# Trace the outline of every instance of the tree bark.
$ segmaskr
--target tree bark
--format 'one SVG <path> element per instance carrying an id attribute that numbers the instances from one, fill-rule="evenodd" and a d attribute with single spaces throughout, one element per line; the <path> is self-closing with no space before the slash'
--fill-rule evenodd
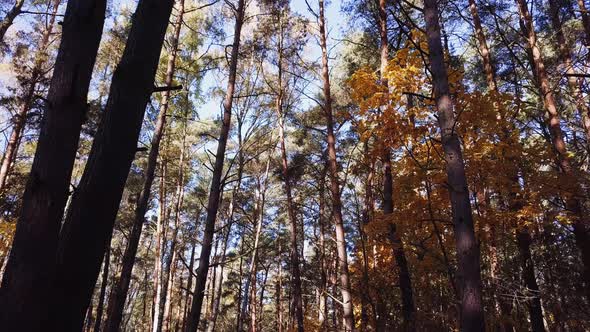
<path id="1" fill-rule="evenodd" d="M 538 89 L 546 111 L 548 129 L 551 137 L 551 143 L 556 155 L 557 163 L 560 170 L 564 175 L 572 180 L 573 188 L 566 188 L 565 199 L 566 209 L 574 215 L 573 227 L 576 244 L 581 254 L 583 265 L 583 270 L 582 279 L 586 298 L 590 301 L 590 221 L 583 211 L 582 203 L 579 197 L 582 190 L 579 183 L 576 178 L 576 173 L 580 172 L 572 165 L 562 133 L 560 116 L 549 81 L 541 51 L 537 43 L 537 38 L 534 28 L 533 21 L 525 0 L 516 0 L 523 28 L 523 32 L 527 40 L 532 62 L 531 64 L 536 74 Z"/>
<path id="2" fill-rule="evenodd" d="M 450 196 L 455 236 L 461 299 L 460 320 L 460 331 L 484 331 L 485 327 L 482 296 L 482 289 L 480 269 L 479 246 L 475 236 L 464 162 L 459 139 L 455 130 L 455 119 L 442 46 L 439 19 L 439 11 L 436 0 L 424 0 L 424 14 L 426 22 L 426 31 L 429 50 L 429 57 L 432 76 L 432 81 L 441 137 L 446 163 L 447 183 Z"/>
<path id="3" fill-rule="evenodd" d="M 324 11 L 324 0 L 319 0 L 319 15 L 318 19 L 320 34 L 320 44 L 322 51 L 322 70 L 323 92 L 325 100 L 323 108 L 326 116 L 327 134 L 329 173 L 331 184 L 330 189 L 332 196 L 332 201 L 333 219 L 335 227 L 336 237 L 336 244 L 338 255 L 340 274 L 341 292 L 343 301 L 343 326 L 345 331 L 354 331 L 354 315 L 353 311 L 351 290 L 345 234 L 342 216 L 342 208 L 340 188 L 338 172 L 338 165 L 336 151 L 336 139 L 334 131 L 334 124 L 332 108 L 332 100 L 329 73 L 327 42 L 325 18 Z"/>
<path id="4" fill-rule="evenodd" d="M 80 329 L 81 317 L 87 306 L 111 234 L 127 176 L 137 149 L 137 143 L 146 106 L 154 87 L 154 80 L 163 41 L 173 4 L 173 0 L 140 0 L 138 4 L 122 58 L 114 73 L 110 89 L 109 98 L 81 180 L 74 195 L 60 234 L 56 266 L 57 276 L 53 288 L 55 299 L 53 316 L 55 329 L 63 331 Z"/>
<path id="5" fill-rule="evenodd" d="M 236 79 L 240 38 L 245 12 L 245 0 L 238 0 L 238 5 L 236 9 L 235 18 L 234 36 L 231 53 L 228 83 L 223 106 L 224 109 L 222 125 L 219 137 L 207 207 L 207 214 L 203 239 L 192 304 L 188 324 L 186 328 L 186 332 L 195 332 L 198 328 L 209 266 L 211 249 L 217 213 L 219 206 L 221 191 L 221 184 L 223 167 L 228 136 L 231 124 L 231 115 Z"/>
<path id="6" fill-rule="evenodd" d="M 11 252 L 7 263 L 0 291 L 0 326 L 7 330 L 24 330 L 33 331 L 45 328 L 43 324 L 48 317 L 45 305 L 50 296 L 48 290 L 54 270 L 53 261 L 57 245 L 57 238 L 67 198 L 72 170 L 77 148 L 81 126 L 87 109 L 87 95 L 92 72 L 102 32 L 106 5 L 105 0 L 69 0 L 62 25 L 62 36 L 47 97 L 48 102 L 44 114 L 34 159 L 22 200 L 22 211 L 19 218 Z"/>

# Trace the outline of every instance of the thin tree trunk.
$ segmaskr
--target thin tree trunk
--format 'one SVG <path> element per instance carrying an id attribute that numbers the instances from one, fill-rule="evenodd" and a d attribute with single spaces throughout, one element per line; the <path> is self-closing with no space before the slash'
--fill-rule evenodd
<path id="1" fill-rule="evenodd" d="M 8 12 L 4 18 L 0 22 L 0 46 L 4 41 L 4 37 L 8 29 L 13 23 L 16 17 L 21 14 L 23 5 L 25 1 L 23 0 L 16 0 L 16 2 L 12 8 Z"/>
<path id="2" fill-rule="evenodd" d="M 325 199 L 324 195 L 325 185 L 325 180 L 327 169 L 327 163 L 321 173 L 321 177 L 319 181 L 319 188 L 318 192 L 319 198 L 319 209 L 318 213 L 319 235 L 320 261 L 320 288 L 318 312 L 318 323 L 320 330 L 324 331 L 327 330 L 328 309 L 327 304 L 328 281 L 327 272 L 328 264 L 326 260 L 326 250 L 325 227 L 325 221 L 324 217 L 325 211 Z"/>
<path id="3" fill-rule="evenodd" d="M 193 242 L 191 253 L 189 265 L 188 269 L 189 271 L 186 289 L 186 295 L 184 303 L 184 309 L 182 323 L 182 331 L 185 331 L 185 325 L 187 320 L 189 308 L 191 302 L 192 292 L 191 294 L 192 289 L 193 273 L 194 265 L 194 261 L 196 246 Z"/>
<path id="4" fill-rule="evenodd" d="M 94 332 L 101 332 L 101 325 L 102 317 L 104 306 L 104 302 L 106 294 L 106 290 L 108 282 L 109 271 L 110 259 L 110 254 L 111 250 L 109 246 L 105 252 L 105 255 L 103 264 L 104 266 L 102 276 L 101 286 L 99 296 L 99 300 L 97 306 L 95 322 L 94 327 Z"/>
<path id="5" fill-rule="evenodd" d="M 530 246 L 532 241 L 529 229 L 525 228 L 518 231 L 516 236 L 523 269 L 522 270 L 522 275 L 527 291 L 528 303 L 532 332 L 541 332 L 545 331 L 539 291 L 539 287 L 536 280 L 534 264 L 532 259 Z"/>
<path id="6" fill-rule="evenodd" d="M 282 297 L 283 297 L 282 293 L 283 289 L 282 280 L 283 279 L 282 272 L 282 262 L 281 258 L 282 252 L 282 245 L 280 241 L 280 237 L 278 237 L 277 240 L 279 242 L 278 255 L 278 267 L 276 287 L 276 292 L 277 302 L 276 307 L 277 317 L 276 322 L 277 320 L 277 332 L 282 332 L 284 324 L 283 321 Z M 279 223 L 279 232 L 281 227 Z"/>
<path id="7" fill-rule="evenodd" d="M 209 320 L 209 324 L 207 326 L 207 332 L 214 332 L 216 328 L 217 318 L 219 313 L 222 296 L 222 291 L 224 271 L 224 265 L 226 264 L 221 264 L 219 275 L 216 285 L 214 285 L 214 294 L 217 294 L 213 300 L 212 308 Z M 223 249 L 223 253 L 221 258 L 221 262 L 224 262 L 226 258 L 227 246 L 229 241 L 230 235 L 230 227 L 228 227 L 225 235 Z M 231 216 L 229 219 L 231 223 Z"/>
<path id="8" fill-rule="evenodd" d="M 572 54 L 571 49 L 567 42 L 559 15 L 560 4 L 555 0 L 549 0 L 549 12 L 554 31 L 556 36 L 560 57 L 562 69 L 569 75 L 567 78 L 570 93 L 574 101 L 581 119 L 583 128 L 584 128 L 587 142 L 590 142 L 590 108 L 586 103 L 580 89 L 580 82 L 572 75 L 576 73 L 573 66 Z"/>
<path id="9" fill-rule="evenodd" d="M 154 274 L 152 282 L 153 283 L 152 312 L 151 328 L 153 332 L 156 332 L 161 321 L 160 312 L 162 304 L 161 302 L 164 265 L 164 260 L 166 244 L 166 232 L 168 224 L 167 211 L 167 192 L 166 188 L 167 170 L 167 160 L 163 155 L 161 163 L 161 167 L 160 182 L 158 200 L 158 215 L 156 227 L 156 244 L 154 262 Z"/>
<path id="10" fill-rule="evenodd" d="M 322 51 L 322 71 L 323 91 L 325 100 L 324 109 L 327 125 L 327 136 L 328 152 L 329 174 L 331 182 L 331 186 L 333 218 L 336 232 L 336 243 L 339 261 L 341 290 L 343 302 L 343 322 L 345 331 L 354 331 L 354 315 L 353 311 L 351 290 L 345 234 L 342 216 L 342 206 L 340 194 L 340 188 L 338 172 L 338 165 L 336 151 L 336 139 L 334 131 L 334 124 L 332 108 L 332 101 L 329 72 L 327 41 L 324 12 L 324 0 L 319 0 L 319 14 L 320 44 Z"/>
<path id="11" fill-rule="evenodd" d="M 485 331 L 485 325 L 483 308 L 479 248 L 475 235 L 464 163 L 459 139 L 455 130 L 455 119 L 442 46 L 439 19 L 439 12 L 436 0 L 424 0 L 424 11 L 429 51 L 429 56 L 435 100 L 441 134 L 442 145 L 445 155 L 448 186 L 451 204 L 456 244 L 460 290 L 461 294 L 460 327 L 461 331 Z"/>
<path id="12" fill-rule="evenodd" d="M 0 167 L 0 194 L 6 190 L 6 182 L 10 174 L 17 156 L 18 150 L 25 128 L 27 115 L 34 101 L 37 85 L 43 76 L 43 72 L 47 69 L 42 67 L 47 63 L 47 50 L 55 24 L 55 18 L 58 11 L 61 0 L 54 0 L 46 30 L 42 34 L 42 36 L 32 69 L 31 76 L 28 80 L 24 95 L 19 98 L 20 103 L 17 113 L 12 120 L 13 124 L 11 135 L 7 143 L 5 152 Z"/>
<path id="13" fill-rule="evenodd" d="M 209 266 L 211 250 L 216 218 L 220 200 L 222 175 L 225 153 L 231 122 L 231 115 L 236 79 L 240 38 L 245 12 L 245 0 L 238 0 L 238 5 L 235 12 L 236 18 L 234 32 L 234 39 L 232 45 L 228 83 L 225 98 L 223 105 L 224 111 L 222 126 L 219 137 L 218 143 L 207 208 L 207 215 L 199 263 L 195 285 L 195 289 L 188 324 L 186 328 L 186 332 L 195 332 L 198 328 Z"/>
<path id="14" fill-rule="evenodd" d="M 57 235 L 59 231 L 67 198 L 81 127 L 87 107 L 87 95 L 92 72 L 102 32 L 106 5 L 105 0 L 69 0 L 62 25 L 62 36 L 47 97 L 48 102 L 44 114 L 34 159 L 22 200 L 22 212 L 17 223 L 16 232 L 0 289 L 0 326 L 7 330 L 38 330 L 49 317 L 44 303 L 51 298 L 49 287 L 53 273 L 53 262 L 57 245 Z"/>
<path id="15" fill-rule="evenodd" d="M 105 327 L 105 331 L 115 332 L 118 331 L 122 316 L 137 252 L 150 196 L 152 184 L 155 177 L 155 173 L 161 140 L 164 134 L 166 125 L 166 115 L 168 108 L 170 95 L 170 91 L 164 91 L 152 138 L 145 174 L 145 178 L 141 192 L 135 209 L 133 224 L 129 239 L 123 258 L 121 275 L 111 297 L 109 299 L 107 323 Z M 178 50 L 178 42 L 182 24 L 184 9 L 184 0 L 179 0 L 177 21 L 175 27 L 171 44 L 171 53 L 168 59 L 165 82 L 165 86 L 170 87 L 173 83 L 176 58 Z"/>
<path id="16" fill-rule="evenodd" d="M 259 241 L 262 230 L 262 226 L 264 218 L 264 210 L 266 187 L 270 166 L 271 154 L 269 154 L 262 183 L 259 182 L 259 186 L 257 194 L 256 205 L 254 209 L 256 213 L 256 229 L 255 233 L 254 246 L 251 259 L 250 258 L 249 284 L 251 288 L 250 292 L 249 301 L 250 305 L 249 306 L 251 311 L 250 332 L 256 332 L 256 324 L 257 320 L 256 311 L 256 289 L 257 261 Z M 248 307 L 248 299 L 243 306 L 243 309 Z M 245 293 L 248 293 L 248 285 L 245 290 Z"/>
<path id="17" fill-rule="evenodd" d="M 172 302 L 174 282 L 175 281 L 174 277 L 176 273 L 177 251 L 175 250 L 170 252 L 171 262 L 168 268 L 166 288 L 163 313 L 162 314 L 162 321 L 160 331 L 169 331 L 171 315 L 172 306 Z"/>
<path id="18" fill-rule="evenodd" d="M 154 90 L 154 79 L 161 49 L 173 4 L 173 0 L 140 0 L 135 13 L 133 22 L 122 58 L 114 73 L 110 89 L 109 98 L 82 177 L 73 198 L 60 234 L 56 266 L 57 275 L 54 287 L 56 304 L 53 315 L 56 330 L 77 330 L 81 322 L 81 317 L 87 306 L 112 230 L 129 170 L 137 150 L 137 143 L 147 103 Z"/>
<path id="19" fill-rule="evenodd" d="M 550 132 L 552 146 L 556 154 L 558 165 L 562 173 L 572 180 L 573 187 L 565 189 L 569 191 L 565 195 L 566 209 L 570 211 L 575 217 L 573 224 L 576 243 L 581 254 L 583 265 L 583 271 L 582 280 L 584 284 L 585 296 L 590 301 L 590 221 L 583 211 L 582 203 L 580 201 L 579 196 L 582 191 L 576 177 L 577 169 L 572 165 L 562 133 L 560 116 L 549 81 L 541 51 L 537 43 L 537 38 L 534 28 L 533 21 L 525 0 L 516 0 L 522 24 L 524 28 L 523 32 L 526 37 L 528 42 L 528 46 L 532 59 L 532 66 L 536 74 L 539 91 L 541 97 L 546 111 L 547 117 L 546 121 Z"/>
<path id="20" fill-rule="evenodd" d="M 165 262 L 165 272 L 167 272 L 166 282 L 164 286 L 165 296 L 163 300 L 164 304 L 162 323 L 168 322 L 170 316 L 172 287 L 171 286 L 174 276 L 174 268 L 171 269 L 172 264 L 176 262 L 176 244 L 180 223 L 181 211 L 184 200 L 184 190 L 185 180 L 184 173 L 186 148 L 187 126 L 186 122 L 183 125 L 183 135 L 179 160 L 179 167 L 176 194 L 176 200 L 174 208 L 174 228 L 173 235 L 171 239 L 170 251 Z M 179 9 L 180 13 L 184 11 L 183 5 L 181 4 Z M 179 0 L 182 4 L 183 0 Z M 186 116 L 185 114 L 185 120 L 187 122 Z M 180 18 L 178 23 L 181 23 Z"/>
<path id="21" fill-rule="evenodd" d="M 281 151 L 281 162 L 283 179 L 287 202 L 287 209 L 289 221 L 290 239 L 291 280 L 292 284 L 291 308 L 293 309 L 294 319 L 297 323 L 297 331 L 302 332 L 304 328 L 303 323 L 303 312 L 301 294 L 300 261 L 297 236 L 297 219 L 292 194 L 291 181 L 289 171 L 288 160 L 284 133 L 285 129 L 283 103 L 283 90 L 284 88 L 282 79 L 283 70 L 282 55 L 282 35 L 283 33 L 281 25 L 279 36 L 278 65 L 278 95 L 276 101 L 276 111 L 279 123 L 279 143 Z"/>
<path id="22" fill-rule="evenodd" d="M 583 27 L 585 32 L 585 37 L 587 38 L 583 41 L 587 47 L 590 47 L 590 16 L 586 7 L 585 2 L 584 0 L 577 0 L 581 15 Z"/>
<path id="23" fill-rule="evenodd" d="M 497 91 L 497 85 L 495 71 L 492 63 L 490 50 L 487 43 L 486 37 L 484 32 L 479 14 L 475 0 L 469 0 L 469 9 L 472 17 L 480 55 L 481 55 L 487 84 L 490 91 Z"/>

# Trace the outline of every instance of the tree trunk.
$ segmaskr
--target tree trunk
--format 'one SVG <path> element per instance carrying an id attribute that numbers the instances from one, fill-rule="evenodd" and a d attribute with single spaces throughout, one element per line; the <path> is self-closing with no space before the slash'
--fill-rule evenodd
<path id="1" fill-rule="evenodd" d="M 167 170 L 167 160 L 164 156 L 162 159 L 161 166 L 160 182 L 158 200 L 158 215 L 156 227 L 156 245 L 154 259 L 153 288 L 151 324 L 151 330 L 155 332 L 160 325 L 161 319 L 160 314 L 161 306 L 163 275 L 163 270 L 166 242 L 166 232 L 168 225 L 167 210 L 167 192 L 166 188 Z"/>
<path id="2" fill-rule="evenodd" d="M 245 0 L 238 0 L 238 5 L 235 13 L 236 17 L 230 62 L 229 75 L 227 88 L 223 105 L 224 110 L 222 126 L 219 137 L 218 144 L 208 200 L 206 221 L 195 285 L 195 289 L 188 324 L 186 328 L 186 332 L 195 332 L 198 328 L 209 266 L 211 249 L 214 232 L 216 217 L 219 206 L 221 191 L 221 183 L 225 153 L 231 122 L 231 117 L 233 100 L 233 96 L 235 88 L 240 41 L 240 37 L 245 13 Z"/>
<path id="3" fill-rule="evenodd" d="M 186 295 L 184 303 L 184 309 L 182 323 L 182 331 L 185 331 L 185 325 L 187 320 L 189 307 L 190 303 L 191 303 L 193 274 L 195 252 L 196 248 L 196 244 L 193 243 L 191 253 L 189 265 L 188 269 L 189 271 L 186 289 Z"/>
<path id="4" fill-rule="evenodd" d="M 138 4 L 124 52 L 112 79 L 109 98 L 82 177 L 74 196 L 60 235 L 57 258 L 57 277 L 53 288 L 55 301 L 53 317 L 55 322 L 54 330 L 78 330 L 92 291 L 113 227 L 128 173 L 137 149 L 137 143 L 146 106 L 154 89 L 154 78 L 164 37 L 173 5 L 173 0 L 140 0 Z"/>
<path id="5" fill-rule="evenodd" d="M 469 9 L 472 16 L 474 26 L 475 30 L 475 34 L 477 39 L 478 47 L 479 52 L 482 58 L 483 66 L 486 77 L 487 86 L 490 91 L 497 91 L 497 85 L 495 71 L 492 64 L 491 55 L 487 42 L 486 38 L 479 15 L 477 7 L 475 0 L 469 0 Z"/>
<path id="6" fill-rule="evenodd" d="M 318 324 L 321 331 L 327 330 L 328 309 L 327 304 L 328 280 L 328 264 L 326 258 L 325 219 L 324 220 L 325 208 L 325 199 L 324 195 L 325 185 L 325 180 L 327 169 L 327 163 L 322 171 L 320 180 L 319 181 L 319 188 L 318 192 L 319 198 L 319 210 L 318 214 L 319 234 L 320 264 L 320 290 L 318 312 Z"/>
<path id="7" fill-rule="evenodd" d="M 255 332 L 256 330 L 256 290 L 255 290 L 257 270 L 257 261 L 259 241 L 262 230 L 262 226 L 264 219 L 264 211 L 266 188 L 270 165 L 271 155 L 270 153 L 266 165 L 263 181 L 258 183 L 257 196 L 254 210 L 256 213 L 255 217 L 256 219 L 256 228 L 254 242 L 254 246 L 250 262 L 249 281 L 246 285 L 245 290 L 245 294 L 249 294 L 248 285 L 251 287 L 250 294 L 245 296 L 246 300 L 243 305 L 242 310 L 248 307 L 248 301 L 250 304 L 251 315 L 250 328 L 250 332 Z"/>
<path id="8" fill-rule="evenodd" d="M 81 126 L 87 109 L 87 95 L 92 72 L 102 32 L 106 5 L 105 0 L 69 0 L 62 26 L 62 37 L 55 64 L 47 98 L 48 102 L 45 110 L 33 163 L 22 200 L 22 212 L 19 218 L 11 252 L 7 263 L 0 291 L 0 326 L 7 330 L 36 330 L 42 327 L 45 320 L 49 318 L 44 302 L 49 300 L 49 285 L 54 272 L 53 265 L 57 244 L 57 238 L 68 194 L 72 170 L 77 148 Z"/>
<path id="9" fill-rule="evenodd" d="M 174 228 L 173 235 L 171 239 L 170 251 L 165 262 L 165 271 L 167 271 L 167 280 L 164 286 L 165 296 L 163 300 L 164 304 L 163 318 L 162 321 L 164 325 L 169 321 L 171 306 L 171 301 L 172 289 L 171 285 L 174 277 L 174 268 L 171 269 L 172 264 L 176 262 L 176 244 L 180 223 L 181 211 L 184 200 L 184 190 L 185 180 L 184 173 L 186 148 L 187 126 L 187 115 L 185 115 L 183 126 L 183 132 L 179 162 L 179 167 L 176 194 L 176 200 L 174 208 Z M 180 3 L 178 25 L 180 26 L 182 22 L 180 17 L 184 11 L 183 0 L 180 0 L 181 4 Z"/>
<path id="10" fill-rule="evenodd" d="M 283 297 L 282 293 L 283 289 L 282 280 L 283 276 L 282 275 L 282 262 L 281 258 L 282 252 L 282 245 L 280 241 L 280 236 L 276 239 L 279 243 L 278 254 L 278 267 L 276 287 L 276 310 L 277 316 L 276 320 L 277 324 L 276 332 L 282 332 L 284 324 L 283 321 L 282 297 Z M 279 222 L 279 232 L 282 225 Z"/>
<path id="11" fill-rule="evenodd" d="M 568 44 L 562 27 L 562 23 L 559 14 L 560 4 L 555 0 L 549 0 L 549 12 L 558 45 L 562 69 L 568 75 L 567 79 L 571 97 L 573 98 L 582 122 L 582 126 L 585 130 L 586 140 L 590 145 L 590 109 L 586 103 L 580 89 L 580 84 L 577 78 L 574 77 L 575 71 L 573 65 L 571 48 Z"/>
<path id="12" fill-rule="evenodd" d="M 276 109 L 279 125 L 279 141 L 281 152 L 281 159 L 282 173 L 287 202 L 287 209 L 289 221 L 290 239 L 291 280 L 292 284 L 291 308 L 293 309 L 293 320 L 297 322 L 297 331 L 302 332 L 304 328 L 303 321 L 303 316 L 300 269 L 300 261 L 297 236 L 297 219 L 292 194 L 291 181 L 289 173 L 288 160 L 284 133 L 285 129 L 283 103 L 283 83 L 282 42 L 282 36 L 283 32 L 281 27 L 279 35 L 278 66 L 278 95 L 276 101 Z M 256 264 L 253 260 L 252 264 Z"/>
<path id="13" fill-rule="evenodd" d="M 393 254 L 395 258 L 395 263 L 398 270 L 398 283 L 400 288 L 402 301 L 403 326 L 403 330 L 408 331 L 415 331 L 415 313 L 411 279 L 409 271 L 403 243 L 396 229 L 396 225 L 392 223 L 389 227 L 389 239 L 393 247 Z M 379 22 L 380 44 L 380 73 L 381 83 L 386 86 L 388 85 L 387 80 L 385 77 L 389 55 L 387 25 L 386 0 L 379 0 Z M 383 160 L 384 168 L 384 192 L 383 211 L 385 215 L 393 214 L 393 202 L 392 198 L 393 188 L 393 179 L 391 171 L 390 151 L 385 147 Z M 380 330 L 384 330 L 384 324 L 382 315 L 380 315 L 378 326 Z"/>
<path id="14" fill-rule="evenodd" d="M 480 269 L 479 248 L 475 235 L 464 163 L 459 139 L 455 130 L 455 119 L 442 46 L 440 28 L 438 17 L 439 12 L 436 0 L 424 0 L 424 11 L 429 51 L 429 57 L 432 75 L 432 81 L 442 143 L 446 161 L 447 183 L 450 196 L 455 236 L 461 299 L 460 331 L 484 331 L 485 327 L 482 296 L 482 289 Z"/>
<path id="15" fill-rule="evenodd" d="M 224 264 L 222 264 L 220 270 L 219 276 L 215 286 L 214 293 L 218 295 L 213 300 L 212 308 L 209 320 L 209 324 L 207 326 L 207 332 L 214 332 L 216 327 L 217 322 L 217 318 L 219 313 L 222 296 L 222 292 L 224 269 Z M 223 253 L 221 258 L 221 262 L 224 262 L 226 258 L 227 247 L 230 237 L 230 228 L 229 225 L 225 235 L 223 249 Z M 230 217 L 229 222 L 232 222 Z"/>
<path id="16" fill-rule="evenodd" d="M 560 116 L 558 110 L 549 81 L 542 55 L 537 43 L 537 38 L 534 28 L 533 21 L 525 0 L 516 0 L 518 7 L 521 20 L 524 30 L 523 32 L 527 39 L 529 48 L 532 58 L 532 66 L 536 74 L 539 93 L 543 101 L 547 116 L 546 120 L 550 133 L 552 146 L 556 154 L 558 166 L 563 174 L 572 180 L 573 187 L 565 190 L 570 192 L 565 194 L 566 209 L 572 213 L 575 217 L 573 223 L 575 240 L 582 257 L 583 267 L 583 280 L 586 299 L 590 301 L 590 221 L 583 211 L 579 196 L 582 191 L 576 177 L 579 170 L 575 169 L 572 165 L 562 133 Z"/>
<path id="17" fill-rule="evenodd" d="M 104 267 L 102 277 L 101 285 L 97 307 L 94 328 L 94 332 L 101 332 L 101 323 L 104 306 L 104 302 L 106 294 L 106 290 L 108 282 L 109 271 L 110 259 L 110 254 L 111 250 L 109 246 L 105 252 L 104 263 L 103 261 Z"/>
<path id="18" fill-rule="evenodd" d="M 16 2 L 13 7 L 9 10 L 5 17 L 0 21 L 0 46 L 4 41 L 4 37 L 8 29 L 13 23 L 16 17 L 21 14 L 21 11 L 25 1 L 23 0 L 16 0 Z"/>
<path id="19" fill-rule="evenodd" d="M 581 16 L 586 38 L 584 42 L 587 47 L 590 47 L 590 16 L 586 7 L 584 0 L 577 0 L 578 5 L 580 10 Z"/>
<path id="20" fill-rule="evenodd" d="M 119 330 L 132 273 L 138 248 L 146 212 L 148 208 L 149 199 L 157 165 L 157 162 L 161 140 L 164 134 L 166 123 L 166 115 L 169 103 L 170 91 L 164 91 L 152 138 L 145 174 L 145 180 L 134 213 L 134 220 L 128 243 L 123 258 L 121 275 L 111 297 L 109 299 L 107 323 L 105 327 L 105 331 L 115 332 Z M 176 58 L 178 50 L 178 42 L 182 25 L 184 9 L 184 0 L 179 0 L 178 14 L 171 44 L 171 53 L 168 59 L 165 82 L 165 86 L 170 87 L 173 83 Z"/>
<path id="21" fill-rule="evenodd" d="M 334 124 L 332 108 L 332 101 L 329 72 L 327 41 L 324 12 L 324 0 L 319 0 L 319 14 L 320 44 L 322 51 L 322 71 L 323 91 L 325 100 L 324 109 L 327 125 L 327 136 L 328 152 L 329 174 L 331 182 L 331 186 L 333 218 L 336 232 L 336 243 L 338 255 L 340 274 L 341 290 L 343 302 L 343 322 L 345 331 L 354 331 L 354 315 L 353 311 L 351 290 L 345 234 L 342 216 L 342 205 L 341 201 L 336 150 L 336 139 L 334 131 Z"/>
<path id="22" fill-rule="evenodd" d="M 545 332 L 542 309 L 541 303 L 539 287 L 536 280 L 534 264 L 532 259 L 530 246 L 532 241 L 529 229 L 525 228 L 517 231 L 516 237 L 522 264 L 522 277 L 527 290 L 526 298 L 529 298 L 528 303 L 532 332 Z"/>

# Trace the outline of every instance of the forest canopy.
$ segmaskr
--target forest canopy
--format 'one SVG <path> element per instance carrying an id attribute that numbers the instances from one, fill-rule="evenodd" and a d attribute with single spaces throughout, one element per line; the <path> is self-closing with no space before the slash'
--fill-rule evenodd
<path id="1" fill-rule="evenodd" d="M 590 327 L 590 17 L 585 0 L 1 0 L 0 13 L 0 331 L 209 331 L 383 331 L 589 331 Z"/>

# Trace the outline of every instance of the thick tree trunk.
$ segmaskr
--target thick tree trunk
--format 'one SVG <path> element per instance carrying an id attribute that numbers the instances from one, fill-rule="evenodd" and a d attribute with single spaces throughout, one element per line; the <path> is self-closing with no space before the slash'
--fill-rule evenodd
<path id="1" fill-rule="evenodd" d="M 151 189 L 155 175 L 161 140 L 164 134 L 166 123 L 166 115 L 168 108 L 170 95 L 170 91 L 164 91 L 151 142 L 151 145 L 146 168 L 144 184 L 135 209 L 133 226 L 129 238 L 128 243 L 123 258 L 121 274 L 116 285 L 112 295 L 109 299 L 107 323 L 104 330 L 114 332 L 119 330 L 125 303 L 128 291 L 135 259 L 148 206 Z M 165 82 L 165 86 L 170 87 L 173 83 L 176 58 L 178 50 L 178 42 L 182 25 L 184 9 L 184 0 L 179 0 L 177 19 L 174 30 L 171 45 L 171 51 L 168 59 Z"/>
<path id="2" fill-rule="evenodd" d="M 230 62 L 229 75 L 227 88 L 223 105 L 224 109 L 222 127 L 220 133 L 208 201 L 206 222 L 195 286 L 192 305 L 186 328 L 186 332 L 195 332 L 198 328 L 209 266 L 211 250 L 216 218 L 221 194 L 221 183 L 225 153 L 231 122 L 231 115 L 236 79 L 239 49 L 241 32 L 244 19 L 245 9 L 245 0 L 238 0 L 237 12 L 235 13 L 236 17 Z"/>
<path id="3" fill-rule="evenodd" d="M 327 42 L 324 8 L 324 0 L 319 0 L 319 16 L 320 44 L 322 51 L 322 75 L 324 99 L 324 109 L 327 125 L 327 134 L 329 174 L 331 183 L 330 189 L 332 196 L 332 201 L 333 219 L 335 227 L 336 237 L 336 244 L 338 255 L 340 274 L 341 292 L 343 301 L 343 322 L 345 331 L 354 331 L 354 317 L 352 299 L 345 234 L 342 216 L 342 208 L 338 170 L 338 165 L 336 151 L 336 139 L 334 131 L 334 124 L 332 108 L 332 100 L 329 73 Z"/>
<path id="4" fill-rule="evenodd" d="M 12 131 L 5 150 L 0 167 L 0 195 L 6 190 L 6 183 L 14 164 L 25 128 L 27 115 L 35 98 L 35 92 L 38 84 L 44 73 L 47 69 L 42 67 L 46 66 L 48 55 L 46 54 L 55 25 L 55 20 L 61 0 L 54 0 L 51 6 L 51 13 L 48 14 L 50 17 L 45 30 L 42 34 L 38 50 L 36 54 L 31 76 L 27 81 L 24 95 L 19 98 L 19 102 L 18 111 L 12 119 L 13 124 Z"/>
<path id="5" fill-rule="evenodd" d="M 583 267 L 583 280 L 586 298 L 590 301 L 590 221 L 587 215 L 583 211 L 582 203 L 580 201 L 579 196 L 582 191 L 576 177 L 577 169 L 572 165 L 562 133 L 560 116 L 549 81 L 541 51 L 537 43 L 537 38 L 534 28 L 533 21 L 525 0 L 516 0 L 523 28 L 523 32 L 528 42 L 528 46 L 531 56 L 532 66 L 536 75 L 539 93 L 543 101 L 547 116 L 546 120 L 551 137 L 551 144 L 556 154 L 558 166 L 567 177 L 571 179 L 570 183 L 575 184 L 569 188 L 564 188 L 569 192 L 565 194 L 566 209 L 570 211 L 575 217 L 573 223 L 575 240 L 582 257 Z"/>
<path id="6" fill-rule="evenodd" d="M 75 193 L 60 235 L 57 259 L 57 276 L 53 289 L 55 296 L 53 317 L 55 322 L 54 329 L 63 331 L 78 330 L 99 271 L 103 256 L 110 238 L 128 173 L 137 149 L 137 143 L 146 106 L 154 89 L 154 80 L 163 41 L 173 4 L 173 0 L 140 0 L 135 13 L 133 22 L 122 58 L 114 73 L 110 89 L 109 98 L 81 180 Z"/>
<path id="7" fill-rule="evenodd" d="M 429 51 L 429 56 L 434 93 L 443 149 L 445 154 L 448 188 L 450 196 L 457 254 L 460 291 L 461 296 L 460 327 L 461 331 L 484 331 L 485 327 L 482 296 L 482 289 L 480 269 L 479 246 L 475 235 L 464 163 L 459 139 L 455 130 L 455 119 L 442 46 L 439 19 L 439 12 L 436 0 L 424 0 L 424 11 Z"/>
<path id="8" fill-rule="evenodd" d="M 57 238 L 67 198 L 72 170 L 77 148 L 81 126 L 87 109 L 87 95 L 92 72 L 102 32 L 106 5 L 105 0 L 69 0 L 62 26 L 62 37 L 55 64 L 47 98 L 48 102 L 44 113 L 39 137 L 33 163 L 22 200 L 22 207 L 9 259 L 7 263 L 0 291 L 0 326 L 7 330 L 24 330 L 33 331 L 45 328 L 44 323 L 48 316 L 45 301 L 49 300 L 49 287 L 54 270 L 53 265 L 57 244 Z"/>
<path id="9" fill-rule="evenodd" d="M 0 22 L 0 46 L 4 41 L 4 37 L 8 29 L 13 23 L 16 17 L 21 14 L 22 8 L 24 4 L 25 0 L 16 0 L 14 6 L 9 10 L 4 18 Z"/>

